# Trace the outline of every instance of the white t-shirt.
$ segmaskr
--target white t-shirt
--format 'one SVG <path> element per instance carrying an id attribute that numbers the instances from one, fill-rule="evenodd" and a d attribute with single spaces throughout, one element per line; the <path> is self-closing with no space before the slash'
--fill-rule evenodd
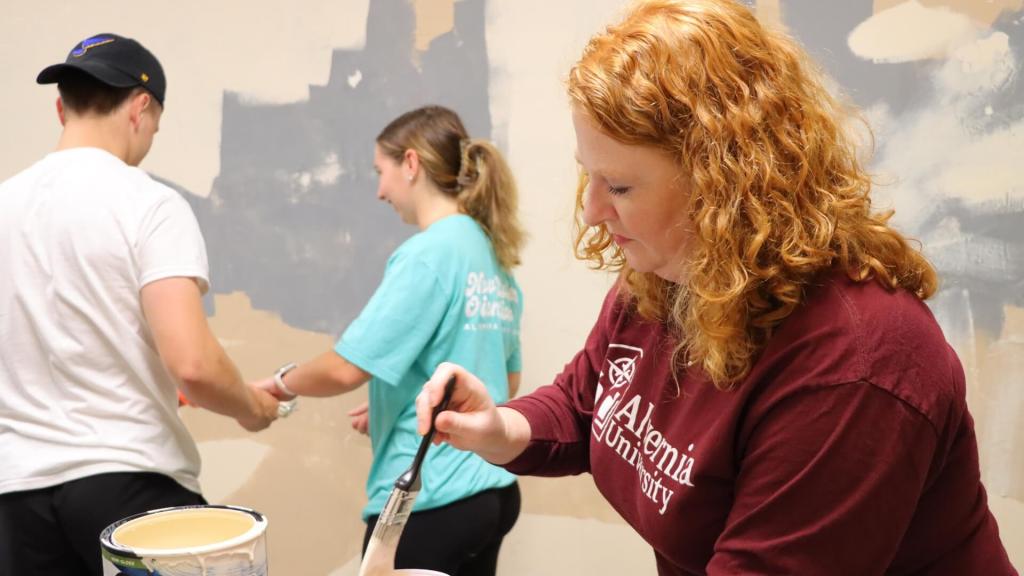
<path id="1" fill-rule="evenodd" d="M 170 277 L 195 277 L 204 292 L 208 289 L 208 266 L 204 240 L 190 206 L 178 193 L 105 151 L 93 148 L 75 148 L 52 153 L 0 185 L 0 493 L 42 488 L 105 472 L 149 471 L 167 474 L 185 487 L 198 493 L 199 453 L 177 412 L 177 387 L 158 355 L 140 303 L 140 289 L 147 283 Z"/>

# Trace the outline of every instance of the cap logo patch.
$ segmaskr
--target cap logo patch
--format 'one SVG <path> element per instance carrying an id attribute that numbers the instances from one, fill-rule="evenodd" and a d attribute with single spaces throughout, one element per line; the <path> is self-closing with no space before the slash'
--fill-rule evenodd
<path id="1" fill-rule="evenodd" d="M 86 53 L 90 49 L 99 46 L 114 42 L 115 38 L 103 37 L 93 37 L 82 41 L 81 45 L 72 51 L 71 55 L 75 57 L 80 57 Z"/>
<path id="2" fill-rule="evenodd" d="M 149 77 L 146 73 L 142 73 L 140 77 L 142 82 L 147 83 L 149 79 Z"/>

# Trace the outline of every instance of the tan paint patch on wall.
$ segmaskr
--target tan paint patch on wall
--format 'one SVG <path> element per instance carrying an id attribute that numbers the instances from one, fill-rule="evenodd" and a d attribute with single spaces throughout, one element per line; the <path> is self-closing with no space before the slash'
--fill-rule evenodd
<path id="1" fill-rule="evenodd" d="M 1024 500 L 1024 424 L 1024 382 L 1020 379 L 1024 371 L 1024 309 L 1008 305 L 1004 308 L 1005 318 L 1002 334 L 994 342 L 984 337 L 977 338 L 978 354 L 978 380 L 973 389 L 972 408 L 978 406 L 977 422 L 982 466 L 985 471 L 990 491 Z"/>
<path id="2" fill-rule="evenodd" d="M 415 46 L 417 50 L 424 51 L 428 49 L 431 41 L 435 38 L 451 31 L 454 26 L 454 0 L 414 0 L 414 5 L 416 16 Z"/>
<path id="3" fill-rule="evenodd" d="M 785 29 L 782 13 L 782 9 L 780 0 L 757 0 L 756 7 L 756 15 L 759 21 L 764 24 L 779 29 Z"/>
<path id="4" fill-rule="evenodd" d="M 359 554 L 365 524 L 360 520 L 360 511 L 365 502 L 364 486 L 371 459 L 370 441 L 350 428 L 346 412 L 367 398 L 364 388 L 351 394 L 328 399 L 302 399 L 296 412 L 256 435 L 247 432 L 231 420 L 208 411 L 188 408 L 182 410 L 183 418 L 207 456 L 200 479 L 217 501 L 251 507 L 267 515 L 270 521 L 268 538 L 272 563 L 282 574 L 325 574 Z M 240 292 L 216 297 L 216 315 L 210 318 L 211 326 L 247 379 L 262 378 L 287 361 L 304 361 L 333 347 L 334 338 L 328 335 L 295 329 L 284 323 L 276 314 L 252 309 L 249 298 Z M 231 451 L 216 448 L 248 443 L 264 445 L 266 450 Z M 248 479 L 233 484 L 222 475 L 248 473 Z M 224 487 L 238 485 L 233 492 L 223 495 Z"/>
<path id="5" fill-rule="evenodd" d="M 921 0 L 922 5 L 932 7 L 946 7 L 969 17 L 978 24 L 989 26 L 994 22 L 1005 12 L 1016 12 L 1024 9 L 1024 0 Z M 874 12 L 877 13 L 905 2 L 907 0 L 874 0 Z"/>
<path id="6" fill-rule="evenodd" d="M 572 517 L 583 519 L 592 519 L 611 524 L 625 524 L 624 520 L 607 502 L 597 489 L 590 474 L 555 478 L 545 477 L 520 477 L 520 484 L 523 497 L 522 508 L 525 513 Z"/>
<path id="7" fill-rule="evenodd" d="M 871 16 L 851 31 L 848 37 L 848 44 L 852 52 L 862 58 L 880 63 L 895 63 L 945 57 L 953 50 L 976 37 L 978 27 L 968 17 L 948 9 L 927 7 L 916 0 L 911 0 L 890 7 Z"/>
<path id="8" fill-rule="evenodd" d="M 198 446 L 203 465 L 201 476 L 201 486 L 204 497 L 211 503 L 223 503 L 250 481 L 269 453 L 271 448 L 257 434 L 242 438 L 198 441 Z"/>

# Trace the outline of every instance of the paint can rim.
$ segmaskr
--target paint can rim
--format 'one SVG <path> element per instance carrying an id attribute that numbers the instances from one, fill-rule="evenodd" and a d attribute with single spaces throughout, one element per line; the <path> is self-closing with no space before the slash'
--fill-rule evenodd
<path id="1" fill-rule="evenodd" d="M 103 530 L 100 536 L 101 548 L 104 556 L 111 560 L 136 561 L 145 558 L 160 558 L 180 556 L 184 554 L 199 555 L 226 550 L 255 540 L 265 533 L 268 523 L 265 516 L 254 510 L 240 506 L 228 505 L 192 505 L 156 509 L 133 515 L 114 522 Z M 158 515 L 181 513 L 196 509 L 207 510 L 229 510 L 250 515 L 254 520 L 253 526 L 241 535 L 225 540 L 206 545 L 181 548 L 142 548 L 125 546 L 115 541 L 113 535 L 118 528 L 133 521 Z"/>

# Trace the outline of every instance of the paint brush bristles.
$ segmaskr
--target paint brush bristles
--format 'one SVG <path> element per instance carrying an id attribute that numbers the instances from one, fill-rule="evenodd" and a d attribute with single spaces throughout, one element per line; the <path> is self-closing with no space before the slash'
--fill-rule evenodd
<path id="1" fill-rule="evenodd" d="M 416 455 L 411 466 L 395 481 L 395 486 L 378 518 L 363 558 L 358 576 L 375 576 L 389 574 L 394 570 L 394 560 L 399 540 L 411 513 L 421 485 L 419 472 L 435 432 L 434 421 L 439 413 L 446 409 L 451 397 L 455 383 L 454 375 L 446 384 L 444 396 L 432 413 L 431 426 L 428 432 L 422 439 Z"/>

